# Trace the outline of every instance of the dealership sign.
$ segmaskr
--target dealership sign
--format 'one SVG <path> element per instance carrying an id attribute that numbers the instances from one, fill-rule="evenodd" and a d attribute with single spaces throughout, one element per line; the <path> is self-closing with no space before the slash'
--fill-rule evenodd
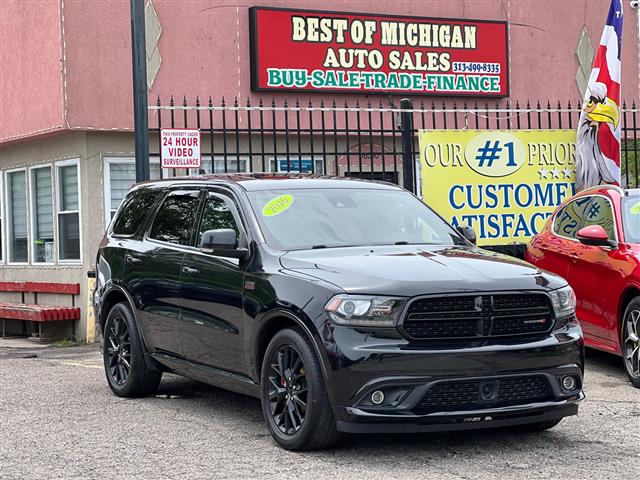
<path id="1" fill-rule="evenodd" d="M 201 164 L 200 145 L 201 145 L 200 132 L 198 129 L 161 129 L 161 159 L 163 168 L 199 168 Z"/>
<path id="2" fill-rule="evenodd" d="M 311 91 L 341 93 L 400 93 L 404 94 L 500 97 L 508 95 L 508 72 L 507 23 L 502 21 L 489 21 L 377 15 L 258 7 L 252 7 L 250 12 L 251 58 L 252 91 Z"/>
<path id="3" fill-rule="evenodd" d="M 421 130 L 419 134 L 419 142 L 423 200 L 454 226 L 467 225 L 474 228 L 480 245 L 502 245 L 514 243 L 524 243 L 541 230 L 554 209 L 564 200 L 574 194 L 576 130 L 538 130 L 534 131 L 516 130 L 495 131 L 475 130 Z"/>

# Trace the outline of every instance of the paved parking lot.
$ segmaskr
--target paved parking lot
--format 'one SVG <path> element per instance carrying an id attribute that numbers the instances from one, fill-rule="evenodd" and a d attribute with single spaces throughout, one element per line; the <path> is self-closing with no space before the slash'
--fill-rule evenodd
<path id="1" fill-rule="evenodd" d="M 61 349 L 0 349 L 0 479 L 31 479 L 54 478 L 77 479 L 110 478 L 142 479 L 173 478 L 296 478 L 333 479 L 432 478 L 451 479 L 466 478 L 631 479 L 640 477 L 640 392 L 629 385 L 617 358 L 590 351 L 585 384 L 588 400 L 582 404 L 580 416 L 566 419 L 552 431 L 533 435 L 493 432 L 399 436 L 358 436 L 345 438 L 337 449 L 311 453 L 293 453 L 278 449 L 264 428 L 259 401 L 167 374 L 156 397 L 134 400 L 115 398 L 107 387 L 96 345 Z"/>

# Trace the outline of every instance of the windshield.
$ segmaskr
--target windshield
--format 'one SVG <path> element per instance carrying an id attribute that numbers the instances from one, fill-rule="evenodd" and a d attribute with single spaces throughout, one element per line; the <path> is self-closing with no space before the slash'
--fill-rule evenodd
<path id="1" fill-rule="evenodd" d="M 411 244 L 464 245 L 464 240 L 445 222 L 423 203 L 409 193 L 397 190 L 363 189 L 302 189 L 247 192 L 268 244 L 275 248 L 286 250 L 355 246 Z"/>
<path id="2" fill-rule="evenodd" d="M 629 196 L 622 199 L 622 211 L 624 235 L 625 241 L 631 243 L 640 243 L 640 196 Z"/>

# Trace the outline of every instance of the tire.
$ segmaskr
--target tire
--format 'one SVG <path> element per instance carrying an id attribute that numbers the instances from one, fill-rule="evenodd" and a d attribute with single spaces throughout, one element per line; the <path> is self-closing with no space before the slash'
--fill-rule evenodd
<path id="1" fill-rule="evenodd" d="M 621 337 L 621 348 L 623 357 L 623 361 L 627 375 L 635 388 L 640 388 L 640 296 L 632 299 L 626 309 L 622 320 Z"/>
<path id="2" fill-rule="evenodd" d="M 561 422 L 562 418 L 551 420 L 533 423 L 510 427 L 510 430 L 519 432 L 524 433 L 532 433 L 541 432 L 555 427 Z"/>
<path id="3" fill-rule="evenodd" d="M 285 449 L 294 451 L 323 449 L 332 446 L 339 438 L 335 418 L 328 397 L 319 360 L 308 338 L 298 329 L 285 329 L 278 332 L 270 342 L 264 355 L 261 373 L 261 399 L 264 418 L 275 441 Z"/>
<path id="4" fill-rule="evenodd" d="M 148 368 L 145 362 L 143 349 L 133 315 L 128 303 L 118 303 L 111 308 L 105 323 L 104 334 L 103 357 L 105 372 L 109 386 L 115 395 L 122 397 L 142 397 L 155 393 L 161 379 L 162 372 L 154 370 Z"/>

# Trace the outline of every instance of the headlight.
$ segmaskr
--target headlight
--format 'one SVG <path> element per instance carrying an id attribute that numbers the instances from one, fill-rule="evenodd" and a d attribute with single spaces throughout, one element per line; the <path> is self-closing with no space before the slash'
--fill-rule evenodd
<path id="1" fill-rule="evenodd" d="M 326 304 L 325 309 L 334 323 L 342 325 L 355 326 L 375 326 L 386 327 L 395 326 L 406 299 L 398 298 L 356 295 L 336 295 Z"/>
<path id="2" fill-rule="evenodd" d="M 571 315 L 575 313 L 576 303 L 576 297 L 572 288 L 568 285 L 565 287 L 555 290 L 549 292 L 556 317 L 559 318 Z"/>

